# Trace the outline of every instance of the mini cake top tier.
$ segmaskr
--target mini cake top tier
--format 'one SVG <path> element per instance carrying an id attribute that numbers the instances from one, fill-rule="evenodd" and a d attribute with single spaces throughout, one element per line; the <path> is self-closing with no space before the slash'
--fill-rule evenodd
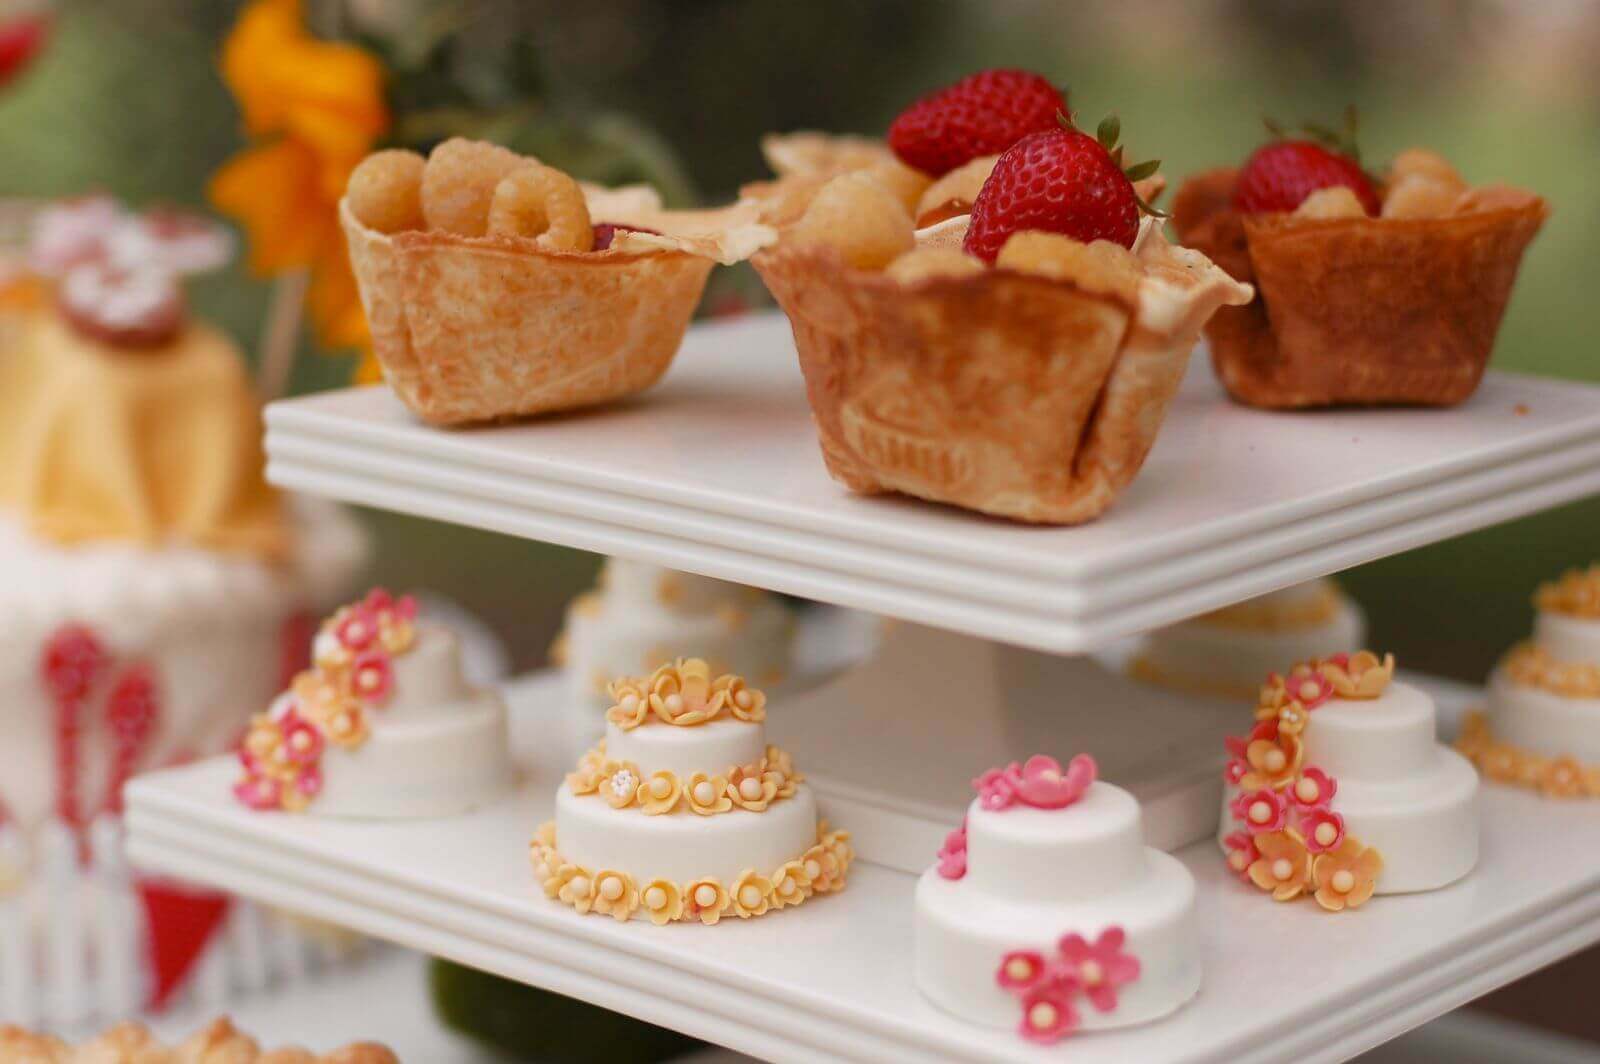
<path id="1" fill-rule="evenodd" d="M 687 614 L 707 613 L 722 607 L 749 602 L 761 596 L 758 590 L 704 576 L 676 571 L 656 565 L 612 557 L 607 559 L 601 573 L 600 584 L 608 598 L 639 603 L 653 602 L 672 611 Z"/>
<path id="2" fill-rule="evenodd" d="M 965 879 L 976 889 L 995 898 L 1022 903 L 1053 903 L 1090 900 L 1123 889 L 1142 878 L 1146 866 L 1139 806 L 1132 796 L 1118 787 L 1096 781 L 1097 769 L 1092 757 L 1079 754 L 1064 770 L 1054 758 L 1041 755 L 989 771 L 972 782 L 977 794 L 960 829 L 951 834 L 939 856 L 938 871 L 946 879 Z"/>
<path id="3" fill-rule="evenodd" d="M 1541 586 L 1535 596 L 1535 603 L 1539 611 L 1534 634 L 1534 645 L 1557 661 L 1574 664 L 1600 665 L 1600 563 L 1585 570 L 1570 570 L 1557 580 Z"/>
<path id="4" fill-rule="evenodd" d="M 1360 700 L 1333 699 L 1315 710 L 1315 726 L 1303 732 L 1305 761 L 1338 778 L 1380 781 L 1403 778 L 1414 773 L 1427 771 L 1437 756 L 1436 706 L 1431 698 L 1416 687 L 1398 682 L 1390 684 L 1378 697 Z"/>

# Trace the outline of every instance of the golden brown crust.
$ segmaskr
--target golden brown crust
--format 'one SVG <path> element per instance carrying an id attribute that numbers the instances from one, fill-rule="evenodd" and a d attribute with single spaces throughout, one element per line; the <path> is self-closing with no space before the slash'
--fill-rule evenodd
<path id="1" fill-rule="evenodd" d="M 262 1053 L 254 1039 L 236 1029 L 227 1017 L 218 1017 L 172 1049 L 156 1039 L 142 1024 L 126 1021 L 75 1047 L 51 1036 L 34 1034 L 14 1026 L 0 1025 L 0 1064 L 399 1064 L 399 1058 L 385 1046 L 370 1042 L 352 1043 L 321 1056 L 298 1047 L 286 1047 Z"/>
<path id="2" fill-rule="evenodd" d="M 1544 201 L 1531 193 L 1503 189 L 1467 191 L 1449 217 L 1320 219 L 1280 215 L 1242 216 L 1230 206 L 1236 170 L 1221 168 L 1186 180 L 1174 205 L 1174 225 L 1182 242 L 1202 251 L 1236 278 L 1257 285 L 1259 298 L 1248 306 L 1219 310 L 1206 329 L 1217 374 L 1234 399 L 1261 407 L 1287 408 L 1352 404 L 1454 405 L 1470 397 L 1483 376 L 1522 255 L 1548 214 Z"/>
<path id="3" fill-rule="evenodd" d="M 1249 296 L 1193 255 L 1165 247 L 1156 233 L 1146 281 L 1160 291 L 1148 316 L 1143 303 L 1085 290 L 1072 283 L 1001 269 L 956 278 L 934 277 L 903 285 L 886 274 L 846 269 L 833 248 L 782 244 L 754 258 L 756 267 L 791 321 L 826 464 L 834 478 L 860 493 L 895 491 L 1024 521 L 1069 525 L 1098 517 L 1139 471 L 1180 382 L 1201 323 L 1217 302 Z"/>
<path id="4" fill-rule="evenodd" d="M 340 213 L 377 354 L 392 387 L 414 414 L 442 426 L 595 405 L 646 389 L 665 372 L 680 343 L 714 261 L 679 251 L 617 249 L 603 253 L 555 252 L 518 237 L 464 237 L 441 231 L 406 232 L 389 237 L 366 228 L 345 209 Z"/>

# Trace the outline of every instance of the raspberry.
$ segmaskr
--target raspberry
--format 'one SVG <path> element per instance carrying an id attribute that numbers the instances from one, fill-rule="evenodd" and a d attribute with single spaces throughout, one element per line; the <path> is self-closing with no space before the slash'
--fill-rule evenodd
<path id="1" fill-rule="evenodd" d="M 1028 134 L 1055 128 L 1058 114 L 1067 113 L 1066 97 L 1043 76 L 1018 69 L 996 69 L 979 72 L 916 101 L 899 115 L 890 126 L 887 139 L 892 150 L 905 163 L 936 178 L 980 156 L 1001 153 Z"/>

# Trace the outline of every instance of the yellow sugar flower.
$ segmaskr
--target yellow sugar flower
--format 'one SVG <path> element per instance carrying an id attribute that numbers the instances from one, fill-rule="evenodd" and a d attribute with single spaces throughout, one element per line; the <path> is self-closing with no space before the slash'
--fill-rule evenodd
<path id="1" fill-rule="evenodd" d="M 620 922 L 626 922 L 637 909 L 639 904 L 639 893 L 632 879 L 624 873 L 611 870 L 603 870 L 595 875 L 592 907 L 595 912 L 611 915 Z"/>
<path id="2" fill-rule="evenodd" d="M 800 863 L 814 891 L 824 893 L 837 889 L 842 883 L 842 873 L 837 856 L 831 849 L 819 842 L 808 850 L 801 858 Z"/>
<path id="3" fill-rule="evenodd" d="M 675 774 L 669 771 L 657 771 L 640 786 L 639 798 L 642 811 L 647 815 L 659 815 L 669 813 L 676 808 L 683 793 L 682 785 Z"/>
<path id="4" fill-rule="evenodd" d="M 642 775 L 637 765 L 629 761 L 619 762 L 607 762 L 603 769 L 599 783 L 600 793 L 613 808 L 625 808 L 634 803 L 638 796 Z"/>
<path id="5" fill-rule="evenodd" d="M 736 767 L 729 775 L 726 791 L 730 800 L 744 809 L 755 812 L 763 812 L 777 796 L 778 786 L 774 779 L 761 773 L 760 766 Z"/>
<path id="6" fill-rule="evenodd" d="M 728 892 L 733 912 L 741 918 L 745 919 L 765 914 L 772 906 L 773 885 L 771 881 L 753 870 L 744 871 L 737 879 Z"/>
<path id="7" fill-rule="evenodd" d="M 689 884 L 684 892 L 685 900 L 690 914 L 707 926 L 716 924 L 730 905 L 729 894 L 715 877 L 705 877 Z"/>
<path id="8" fill-rule="evenodd" d="M 571 874 L 567 876 L 568 869 L 562 868 L 563 881 L 559 887 L 557 897 L 581 914 L 586 914 L 592 908 L 595 898 L 595 886 L 593 874 L 588 870 L 580 866 L 571 866 Z"/>
<path id="9" fill-rule="evenodd" d="M 718 775 L 709 776 L 704 773 L 695 773 L 690 778 L 683 792 L 691 810 L 700 815 L 710 815 L 730 811 L 733 803 L 728 794 L 728 782 L 725 777 Z"/>
<path id="10" fill-rule="evenodd" d="M 648 692 L 635 681 L 626 678 L 610 681 L 606 689 L 613 703 L 606 713 L 606 719 L 626 732 L 644 722 L 650 708 Z"/>
<path id="11" fill-rule="evenodd" d="M 665 879 L 656 879 L 649 884 L 640 892 L 641 906 L 645 913 L 654 924 L 661 925 L 680 919 L 684 911 L 684 896 L 677 884 Z"/>
<path id="12" fill-rule="evenodd" d="M 558 855 L 552 853 L 546 857 L 545 862 L 548 875 L 543 878 L 541 887 L 548 898 L 566 900 L 561 894 L 568 884 L 579 872 L 578 866 L 562 861 Z"/>
<path id="13" fill-rule="evenodd" d="M 1372 896 L 1383 862 L 1377 850 L 1366 846 L 1353 837 L 1347 836 L 1338 849 L 1317 856 L 1313 865 L 1313 876 L 1316 884 L 1315 899 L 1326 910 L 1335 912 L 1361 906 Z"/>
<path id="14" fill-rule="evenodd" d="M 765 719 L 766 696 L 762 691 L 749 687 L 740 676 L 728 675 L 717 679 L 717 688 L 732 715 L 742 721 L 759 722 Z"/>
<path id="15" fill-rule="evenodd" d="M 787 906 L 798 905 L 813 893 L 811 879 L 805 869 L 804 860 L 788 862 L 773 872 L 771 879 L 773 886 L 772 899 L 773 907 L 780 909 Z"/>

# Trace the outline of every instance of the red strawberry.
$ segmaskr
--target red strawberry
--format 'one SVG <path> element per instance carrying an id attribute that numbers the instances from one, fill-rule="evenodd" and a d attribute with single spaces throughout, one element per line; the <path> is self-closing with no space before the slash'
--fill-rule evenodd
<path id="1" fill-rule="evenodd" d="M 997 69 L 979 72 L 920 99 L 901 112 L 890 126 L 887 141 L 899 160 L 936 178 L 980 156 L 1003 152 L 1027 134 L 1056 128 L 1057 113 L 1066 113 L 1066 96 L 1041 75 L 1015 69 Z"/>
<path id="2" fill-rule="evenodd" d="M 49 20 L 45 17 L 36 15 L 19 17 L 0 25 L 0 86 L 10 81 L 31 61 L 44 45 L 49 27 Z"/>
<path id="3" fill-rule="evenodd" d="M 1243 213 L 1294 211 L 1311 192 L 1325 188 L 1343 186 L 1351 189 L 1369 215 L 1379 214 L 1380 206 L 1374 185 L 1355 159 L 1312 141 L 1286 140 L 1264 145 L 1253 153 L 1239 174 L 1233 197 L 1234 208 Z"/>
<path id="4" fill-rule="evenodd" d="M 1124 170 L 1116 140 L 1121 128 L 1114 117 L 1103 122 L 1096 138 L 1069 126 L 1027 136 L 1002 154 L 974 202 L 964 250 L 991 263 L 1013 232 L 1032 230 L 1060 233 L 1085 243 L 1101 238 L 1131 248 L 1138 231 L 1140 210 L 1148 209 L 1140 200 L 1131 182 L 1153 174 L 1159 163 L 1152 161 Z"/>

